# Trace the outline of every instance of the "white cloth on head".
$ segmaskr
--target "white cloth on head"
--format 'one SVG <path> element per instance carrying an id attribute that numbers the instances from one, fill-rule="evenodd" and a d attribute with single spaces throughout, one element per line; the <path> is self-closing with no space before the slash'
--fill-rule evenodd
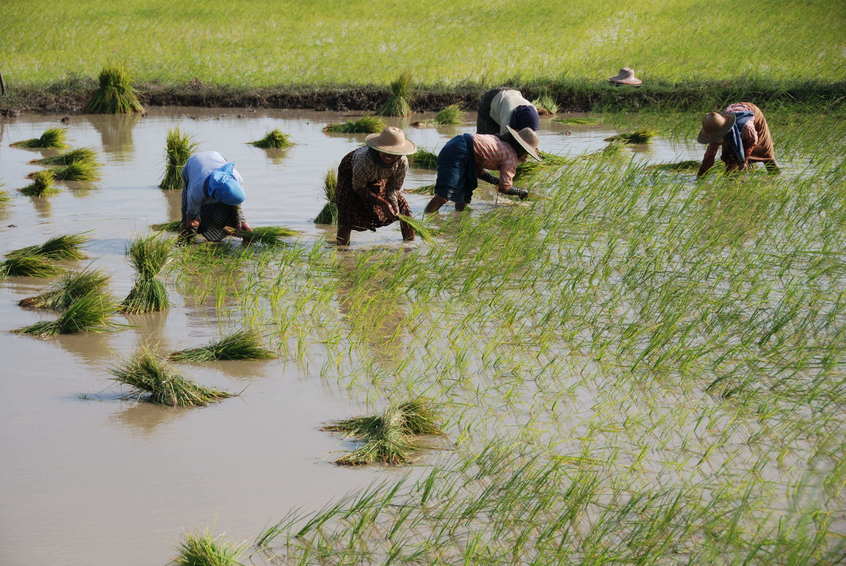
<path id="1" fill-rule="evenodd" d="M 189 219 L 199 218 L 200 210 L 203 205 L 212 203 L 217 201 L 207 195 L 205 189 L 205 182 L 212 172 L 227 163 L 221 154 L 215 151 L 207 151 L 194 154 L 186 163 L 181 174 L 185 182 L 186 200 L 186 214 Z M 233 169 L 233 176 L 242 184 L 243 180 L 237 169 Z"/>
<path id="2" fill-rule="evenodd" d="M 500 127 L 500 134 L 506 133 L 513 112 L 517 107 L 527 105 L 532 106 L 531 102 L 523 97 L 519 90 L 509 89 L 500 91 L 492 100 L 490 110 L 490 116 Z"/>

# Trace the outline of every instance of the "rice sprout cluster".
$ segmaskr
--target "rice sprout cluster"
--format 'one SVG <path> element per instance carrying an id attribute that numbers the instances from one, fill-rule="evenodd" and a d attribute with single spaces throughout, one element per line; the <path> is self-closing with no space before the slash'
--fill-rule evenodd
<path id="1" fill-rule="evenodd" d="M 66 140 L 66 130 L 59 128 L 51 128 L 44 131 L 40 137 L 16 142 L 11 144 L 12 147 L 35 149 L 62 149 L 67 147 Z"/>
<path id="2" fill-rule="evenodd" d="M 256 141 L 250 142 L 250 144 L 263 149 L 280 149 L 288 147 L 292 145 L 292 142 L 289 136 L 278 129 L 273 129 L 266 134 L 262 139 Z"/>
<path id="3" fill-rule="evenodd" d="M 166 142 L 165 155 L 165 171 L 159 187 L 165 190 L 176 190 L 184 188 L 184 182 L 182 174 L 183 169 L 193 152 L 197 150 L 197 145 L 188 134 L 183 132 L 177 127 L 168 131 Z"/>
<path id="4" fill-rule="evenodd" d="M 127 253 L 136 272 L 135 284 L 121 305 L 123 311 L 130 314 L 137 314 L 161 311 L 167 308 L 169 304 L 166 288 L 162 282 L 156 278 L 169 259 L 172 251 L 172 242 L 155 235 L 140 237 L 132 242 Z"/>
<path id="5" fill-rule="evenodd" d="M 255 330 L 242 330 L 231 334 L 219 340 L 200 347 L 181 350 L 170 354 L 169 359 L 173 361 L 192 362 L 205 362 L 219 360 L 259 360 L 275 358 L 275 353 L 263 346 L 261 336 Z"/>
<path id="6" fill-rule="evenodd" d="M 103 68 L 99 75 L 99 85 L 86 106 L 86 112 L 96 113 L 119 114 L 138 112 L 143 112 L 144 108 L 139 101 L 128 71 L 122 67 L 115 66 Z"/>

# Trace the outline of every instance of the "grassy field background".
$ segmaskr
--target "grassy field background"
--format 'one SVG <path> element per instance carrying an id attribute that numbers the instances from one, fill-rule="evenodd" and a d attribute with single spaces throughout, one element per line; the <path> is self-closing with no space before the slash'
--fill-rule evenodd
<path id="1" fill-rule="evenodd" d="M 413 4 L 395 0 L 365 0 L 248 1 L 176 3 L 162 0 L 46 2 L 42 0 L 4 0 L 0 5 L 0 71 L 12 85 L 46 85 L 76 74 L 93 77 L 107 62 L 124 63 L 138 81 L 178 83 L 196 79 L 221 86 L 256 87 L 274 85 L 385 84 L 407 68 L 421 84 L 450 86 L 463 83 L 492 84 L 510 81 L 519 84 L 532 81 L 604 80 L 623 66 L 632 66 L 645 81 L 669 83 L 739 79 L 755 81 L 843 81 L 846 65 L 846 3 L 840 1 L 760 1 L 739 6 L 736 2 L 686 0 L 578 1 L 538 0 L 534 2 L 422 0 Z"/>

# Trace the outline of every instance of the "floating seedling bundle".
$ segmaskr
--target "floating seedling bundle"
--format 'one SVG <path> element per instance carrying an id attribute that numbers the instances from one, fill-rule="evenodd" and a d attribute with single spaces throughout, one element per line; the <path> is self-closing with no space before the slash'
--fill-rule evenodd
<path id="1" fill-rule="evenodd" d="M 49 259 L 43 256 L 33 255 L 17 255 L 8 258 L 0 264 L 0 278 L 11 277 L 28 277 L 45 278 L 52 277 L 61 272 L 61 268 L 52 263 Z"/>
<path id="2" fill-rule="evenodd" d="M 165 190 L 173 190 L 182 189 L 184 183 L 182 175 L 183 167 L 196 149 L 197 145 L 188 134 L 184 133 L 178 128 L 174 128 L 168 131 L 165 154 L 165 172 L 159 187 Z"/>
<path id="3" fill-rule="evenodd" d="M 39 295 L 23 299 L 18 304 L 24 307 L 50 309 L 60 311 L 67 309 L 78 299 L 92 292 L 104 292 L 109 279 L 106 274 L 98 270 L 88 269 L 82 271 L 67 273 L 45 292 Z"/>
<path id="4" fill-rule="evenodd" d="M 99 73 L 99 87 L 93 94 L 86 108 L 86 112 L 97 113 L 106 113 L 115 114 L 120 113 L 143 112 L 144 108 L 139 101 L 131 83 L 131 79 L 127 71 L 120 67 L 106 67 Z"/>
<path id="5" fill-rule="evenodd" d="M 324 131 L 330 133 L 346 133 L 350 134 L 373 133 L 381 132 L 385 128 L 385 124 L 380 118 L 373 116 L 364 116 L 357 120 L 334 124 L 330 124 L 324 128 Z"/>
<path id="6" fill-rule="evenodd" d="M 91 162 L 96 163 L 96 153 L 91 148 L 78 148 L 58 155 L 37 159 L 30 162 L 33 164 L 52 166 L 62 166 L 80 162 Z"/>
<path id="7" fill-rule="evenodd" d="M 54 185 L 54 174 L 48 170 L 36 172 L 33 176 L 33 183 L 21 189 L 20 192 L 26 196 L 35 197 L 44 197 L 56 194 L 60 192 Z"/>
<path id="8" fill-rule="evenodd" d="M 99 179 L 99 164 L 94 161 L 76 161 L 63 166 L 55 167 L 50 169 L 56 180 L 65 181 L 91 181 Z"/>
<path id="9" fill-rule="evenodd" d="M 181 376 L 168 364 L 148 347 L 142 347 L 131 359 L 124 364 L 111 370 L 115 381 L 128 386 L 133 390 L 130 396 L 145 399 L 153 403 L 176 407 L 205 406 L 234 395 L 228 392 L 202 386 Z"/>
<path id="10" fill-rule="evenodd" d="M 288 147 L 292 144 L 288 135 L 277 129 L 273 129 L 265 135 L 265 137 L 257 141 L 249 142 L 250 144 L 263 149 L 280 149 Z"/>
<path id="11" fill-rule="evenodd" d="M 251 244 L 255 243 L 267 245 L 275 245 L 280 243 L 279 237 L 293 236 L 300 232 L 285 227 L 277 226 L 265 226 L 254 228 L 250 231 L 239 230 L 234 233 L 246 243 Z"/>
<path id="12" fill-rule="evenodd" d="M 393 116 L 406 117 L 410 115 L 411 111 L 410 103 L 412 78 L 410 72 L 403 72 L 395 81 L 391 82 L 390 87 L 391 94 L 386 102 L 378 113 L 385 116 Z"/>
<path id="13" fill-rule="evenodd" d="M 229 335 L 219 340 L 201 347 L 182 350 L 170 354 L 169 359 L 174 361 L 193 362 L 203 362 L 219 360 L 257 360 L 274 358 L 275 354 L 263 346 L 261 337 L 255 330 L 242 330 Z"/>
<path id="14" fill-rule="evenodd" d="M 241 548 L 233 545 L 209 535 L 196 535 L 188 534 L 180 544 L 178 557 L 174 561 L 175 566 L 241 566 L 239 559 Z"/>
<path id="15" fill-rule="evenodd" d="M 93 289 L 87 293 L 71 302 L 56 321 L 43 321 L 14 331 L 18 333 L 40 336 L 47 336 L 61 334 L 70 334 L 82 332 L 102 332 L 112 329 L 115 325 L 111 320 L 116 305 L 110 296 L 98 289 Z"/>
<path id="16" fill-rule="evenodd" d="M 424 149 L 421 148 L 407 158 L 411 166 L 419 168 L 430 169 L 437 169 L 437 155 Z"/>
<path id="17" fill-rule="evenodd" d="M 336 199 L 337 185 L 337 175 L 334 169 L 329 169 L 325 175 L 323 189 L 326 203 L 313 222 L 320 224 L 337 224 L 338 218 L 338 211 Z"/>
<path id="18" fill-rule="evenodd" d="M 87 257 L 80 251 L 80 246 L 90 239 L 84 234 L 72 234 L 70 235 L 63 235 L 51 238 L 44 243 L 40 245 L 29 246 L 14 250 L 6 254 L 7 258 L 21 257 L 26 256 L 40 256 L 47 259 L 54 260 L 78 260 Z"/>
<path id="19" fill-rule="evenodd" d="M 604 141 L 613 142 L 619 142 L 627 144 L 642 144 L 649 143 L 652 138 L 657 135 L 657 131 L 649 129 L 641 129 L 630 132 L 621 133 L 604 139 Z"/>
<path id="20" fill-rule="evenodd" d="M 66 137 L 66 130 L 58 128 L 52 128 L 44 131 L 40 137 L 13 143 L 10 145 L 14 147 L 36 149 L 61 149 L 66 147 L 65 139 Z"/>
<path id="21" fill-rule="evenodd" d="M 136 314 L 160 311 L 168 307 L 169 303 L 165 286 L 156 277 L 169 259 L 172 248 L 171 242 L 154 235 L 138 238 L 133 241 L 129 248 L 128 253 L 131 262 L 136 272 L 135 284 L 120 306 L 125 313 Z"/>
<path id="22" fill-rule="evenodd" d="M 558 111 L 558 106 L 554 98 L 548 93 L 544 92 L 539 97 L 532 101 L 532 103 L 536 108 L 540 115 L 555 115 Z"/>
<path id="23" fill-rule="evenodd" d="M 462 111 L 460 105 L 456 104 L 453 104 L 446 107 L 437 113 L 434 119 L 435 123 L 439 125 L 451 125 L 460 124 L 462 120 Z"/>

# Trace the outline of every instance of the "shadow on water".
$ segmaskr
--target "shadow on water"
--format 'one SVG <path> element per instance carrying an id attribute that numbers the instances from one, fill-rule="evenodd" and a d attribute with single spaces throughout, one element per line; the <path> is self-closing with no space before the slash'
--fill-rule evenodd
<path id="1" fill-rule="evenodd" d="M 124 427 L 149 435 L 153 434 L 160 425 L 170 422 L 187 413 L 191 409 L 160 406 L 155 404 L 143 401 L 137 401 L 126 408 L 112 414 L 110 420 Z"/>
<path id="2" fill-rule="evenodd" d="M 139 114 L 127 114 L 125 115 L 86 115 L 85 117 L 100 135 L 103 148 L 107 155 L 117 161 L 130 161 L 134 156 L 133 129 L 141 118 Z"/>
<path id="3" fill-rule="evenodd" d="M 162 220 L 165 221 L 181 220 L 182 190 L 160 190 L 165 200 L 167 208 L 167 218 Z"/>

